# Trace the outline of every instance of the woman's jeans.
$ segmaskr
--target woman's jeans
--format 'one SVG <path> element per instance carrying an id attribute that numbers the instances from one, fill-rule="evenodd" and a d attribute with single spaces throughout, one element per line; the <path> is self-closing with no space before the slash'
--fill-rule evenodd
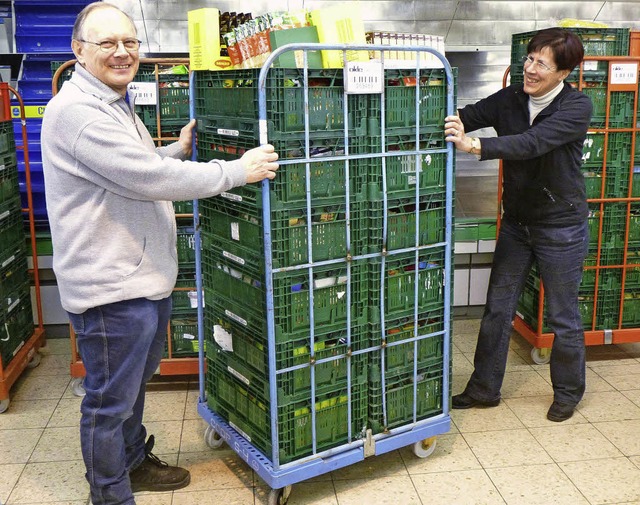
<path id="1" fill-rule="evenodd" d="M 584 332 L 578 306 L 578 292 L 581 281 L 584 261 L 588 248 L 588 231 L 586 219 L 584 224 L 561 227 L 526 226 L 506 220 L 502 221 L 494 256 L 485 308 L 480 328 L 474 360 L 475 369 L 464 392 L 477 400 L 490 401 L 499 399 L 505 372 L 512 324 L 519 299 L 532 266 L 536 262 L 544 287 L 547 323 L 554 336 L 550 362 L 550 372 L 555 401 L 575 406 L 581 399 L 585 390 L 585 355 Z"/>
<path id="2" fill-rule="evenodd" d="M 83 385 L 87 395 L 82 400 L 80 431 L 82 453 L 87 470 L 86 477 L 90 485 L 93 505 L 130 505 L 135 503 L 132 495 L 128 473 L 145 459 L 146 430 L 142 424 L 146 382 L 154 375 L 163 355 L 172 305 L 170 297 L 156 301 L 142 298 L 124 301 L 92 308 L 81 314 L 68 314 L 77 337 L 77 345 L 86 373 Z"/>

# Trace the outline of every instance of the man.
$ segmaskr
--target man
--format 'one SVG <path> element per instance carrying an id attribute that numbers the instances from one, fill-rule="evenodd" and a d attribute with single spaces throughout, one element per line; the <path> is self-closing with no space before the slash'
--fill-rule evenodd
<path id="1" fill-rule="evenodd" d="M 167 324 L 171 311 L 171 294 L 177 274 L 175 217 L 171 201 L 209 197 L 243 184 L 275 177 L 277 155 L 269 144 L 249 151 L 238 161 L 203 163 L 182 161 L 190 156 L 194 120 L 182 130 L 178 142 L 157 149 L 145 127 L 135 115 L 133 100 L 126 92 L 139 67 L 139 43 L 133 21 L 112 4 L 97 2 L 88 5 L 78 16 L 73 29 L 72 49 L 78 61 L 73 76 L 47 106 L 42 125 L 42 150 L 47 204 L 54 252 L 54 267 L 62 302 L 77 335 L 77 344 L 86 371 L 80 428 L 81 444 L 93 504 L 134 504 L 133 491 L 167 491 L 187 486 L 191 477 L 186 469 L 168 466 L 152 454 L 153 436 L 145 445 L 146 431 L 142 423 L 146 384 L 157 368 L 165 346 Z"/>

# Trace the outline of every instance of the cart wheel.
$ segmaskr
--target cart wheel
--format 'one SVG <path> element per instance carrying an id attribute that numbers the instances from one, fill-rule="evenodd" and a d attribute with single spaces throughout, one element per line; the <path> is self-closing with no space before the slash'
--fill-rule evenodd
<path id="1" fill-rule="evenodd" d="M 10 400 L 9 398 L 1 400 L 0 401 L 0 414 L 3 413 L 9 408 Z"/>
<path id="2" fill-rule="evenodd" d="M 31 359 L 27 364 L 26 367 L 30 369 L 36 368 L 41 362 L 42 356 L 40 353 L 36 352 Z"/>
<path id="3" fill-rule="evenodd" d="M 269 494 L 268 501 L 268 505 L 285 505 L 288 501 L 291 491 L 291 486 L 285 486 L 284 488 L 276 489 L 272 489 Z"/>
<path id="4" fill-rule="evenodd" d="M 79 397 L 83 397 L 87 394 L 83 386 L 83 377 L 73 378 L 71 385 L 73 394 Z"/>
<path id="5" fill-rule="evenodd" d="M 205 441 L 208 446 L 213 449 L 217 449 L 221 447 L 224 443 L 224 439 L 220 437 L 219 433 L 214 430 L 212 426 L 207 426 L 204 436 Z"/>
<path id="6" fill-rule="evenodd" d="M 531 357 L 534 362 L 539 365 L 547 364 L 550 362 L 551 352 L 551 348 L 535 348 L 535 347 L 531 349 Z"/>
<path id="7" fill-rule="evenodd" d="M 435 450 L 437 443 L 436 437 L 432 437 L 416 442 L 413 447 L 413 451 L 416 456 L 420 458 L 426 458 L 430 456 Z"/>

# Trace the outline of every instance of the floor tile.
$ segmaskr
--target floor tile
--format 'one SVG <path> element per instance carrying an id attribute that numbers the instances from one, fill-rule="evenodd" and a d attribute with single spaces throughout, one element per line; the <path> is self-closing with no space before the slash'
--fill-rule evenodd
<path id="1" fill-rule="evenodd" d="M 246 505 L 254 503 L 253 488 L 248 488 L 241 487 L 237 488 L 227 488 L 211 489 L 204 491 L 192 491 L 182 492 L 182 490 L 174 492 L 172 505 L 218 505 L 222 504 L 227 505 Z M 184 489 L 191 489 L 191 484 L 189 487 Z"/>
<path id="2" fill-rule="evenodd" d="M 423 473 L 439 473 L 449 471 L 453 471 L 472 470 L 481 468 L 477 459 L 460 433 L 454 434 L 446 434 L 437 436 L 435 450 L 428 458 L 420 458 L 415 455 L 411 447 L 401 448 L 400 453 L 410 475 L 417 475 Z"/>
<path id="3" fill-rule="evenodd" d="M 8 410 L 0 415 L 0 430 L 17 428 L 44 428 L 51 418 L 58 403 L 58 400 L 40 400 L 36 401 L 28 400 L 20 400 L 16 401 L 11 399 Z"/>
<path id="4" fill-rule="evenodd" d="M 592 461 L 586 461 L 559 463 L 560 467 L 563 471 L 592 505 L 622 503 L 636 501 L 640 501 L 640 469 L 630 462 L 626 457 L 608 459 L 601 459 L 596 462 Z"/>
<path id="5" fill-rule="evenodd" d="M 306 481 L 298 483 L 292 485 L 287 505 L 338 505 L 334 484 L 331 480 L 326 481 Z M 271 488 L 264 486 L 257 486 L 255 489 L 255 505 L 267 505 Z"/>
<path id="6" fill-rule="evenodd" d="M 400 453 L 396 450 L 379 456 L 367 458 L 359 462 L 336 471 L 332 472 L 332 477 L 334 481 L 340 480 L 361 479 L 374 479 L 390 477 L 391 476 L 408 475 L 407 469 Z"/>
<path id="7" fill-rule="evenodd" d="M 586 393 L 613 391 L 616 389 L 615 384 L 611 384 L 611 383 L 604 379 L 597 373 L 596 369 L 587 368 L 586 373 Z"/>
<path id="8" fill-rule="evenodd" d="M 187 397 L 185 406 L 184 419 L 201 419 L 202 417 L 198 414 L 197 409 L 198 400 L 199 396 L 199 391 L 193 391 L 189 390 L 187 394 Z"/>
<path id="9" fill-rule="evenodd" d="M 73 426 L 78 427 L 81 418 L 80 407 L 82 399 L 78 397 L 73 398 L 62 398 L 58 403 L 46 427 L 56 427 Z"/>
<path id="10" fill-rule="evenodd" d="M 41 400 L 60 399 L 64 393 L 70 381 L 69 375 L 42 376 L 38 377 L 27 377 L 23 375 L 16 382 L 11 391 L 11 401 L 26 401 Z"/>
<path id="11" fill-rule="evenodd" d="M 553 396 L 533 396 L 531 397 L 509 398 L 502 400 L 516 416 L 524 426 L 530 428 L 535 427 L 548 426 L 553 423 L 546 418 L 546 414 L 553 400 Z M 586 423 L 587 421 L 577 410 L 572 417 L 563 423 L 563 425 L 572 424 Z"/>
<path id="12" fill-rule="evenodd" d="M 160 493 L 138 494 L 135 495 L 136 505 L 172 505 L 173 497 L 173 492 L 167 493 Z"/>
<path id="13" fill-rule="evenodd" d="M 168 421 L 146 422 L 144 424 L 148 435 L 154 435 L 155 444 L 153 451 L 155 453 L 170 454 L 179 452 L 182 428 L 182 422 L 180 419 L 175 421 Z"/>
<path id="14" fill-rule="evenodd" d="M 254 481 L 253 472 L 249 466 L 232 450 L 223 445 L 221 449 L 195 453 L 186 453 L 180 454 L 179 465 L 188 469 L 191 473 L 191 481 L 188 491 L 217 490 L 228 488 L 235 488 L 252 487 Z"/>
<path id="15" fill-rule="evenodd" d="M 77 460 L 82 459 L 79 431 L 78 427 L 62 427 L 60 428 L 49 428 L 45 429 L 33 452 L 29 461 L 32 462 L 47 462 Z"/>
<path id="16" fill-rule="evenodd" d="M 183 420 L 185 407 L 187 396 L 186 390 L 178 392 L 155 392 L 146 394 L 145 403 L 144 416 L 143 423 L 157 421 Z"/>
<path id="17" fill-rule="evenodd" d="M 7 503 L 8 498 L 11 491 L 17 482 L 26 464 L 0 464 L 0 503 Z"/>
<path id="18" fill-rule="evenodd" d="M 46 345 L 40 348 L 39 352 L 44 355 L 63 355 L 68 356 L 70 362 L 71 350 L 71 344 L 69 338 L 50 338 L 46 340 Z"/>
<path id="19" fill-rule="evenodd" d="M 14 505 L 30 503 L 42 503 L 59 501 L 86 500 L 89 493 L 89 488 L 85 478 L 85 469 L 83 461 L 67 461 L 62 464 L 58 462 L 36 463 L 27 464 L 10 496 L 9 504 Z"/>
<path id="20" fill-rule="evenodd" d="M 456 409 L 450 412 L 451 417 L 455 425 L 461 433 L 465 433 L 489 431 L 523 428 L 524 426 L 510 408 L 503 401 L 498 406 L 489 408 Z"/>
<path id="21" fill-rule="evenodd" d="M 408 476 L 386 476 L 376 480 L 363 479 L 359 480 L 347 480 L 333 481 L 338 499 L 339 505 L 362 505 L 365 496 L 368 503 L 379 505 L 421 505 L 421 501 L 416 490 L 412 484 L 412 480 Z"/>
<path id="22" fill-rule="evenodd" d="M 548 505 L 552 504 L 567 505 L 589 505 L 589 503 L 557 465 L 553 464 L 487 469 L 487 473 L 505 501 L 509 505 Z"/>
<path id="23" fill-rule="evenodd" d="M 640 420 L 625 420 L 621 421 L 613 421 L 609 422 L 595 423 L 594 427 L 601 433 L 626 456 L 640 456 L 640 438 L 638 435 L 640 432 Z M 595 451 L 600 452 L 599 447 Z"/>
<path id="24" fill-rule="evenodd" d="M 551 463 L 552 459 L 526 428 L 516 430 L 505 430 L 497 432 L 463 433 L 465 440 L 481 464 L 485 468 L 542 464 Z"/>
<path id="25" fill-rule="evenodd" d="M 562 423 L 548 423 L 553 426 L 529 429 L 531 433 L 546 451 L 556 462 L 585 461 L 603 458 L 615 458 L 623 454 L 599 431 L 592 424 L 582 424 L 566 425 Z"/>
<path id="26" fill-rule="evenodd" d="M 525 371 L 506 371 L 501 393 L 503 398 L 509 398 L 530 396 L 543 395 L 549 395 L 551 392 L 551 387 L 537 372 L 532 369 Z"/>
<path id="27" fill-rule="evenodd" d="M 477 334 L 464 334 L 458 335 L 454 334 L 452 338 L 453 345 L 461 352 L 468 354 L 474 354 L 477 342 Z"/>
<path id="28" fill-rule="evenodd" d="M 204 435 L 207 424 L 201 419 L 187 419 L 183 421 L 180 445 L 180 453 L 201 452 L 216 450 L 209 447 L 205 440 Z"/>
<path id="29" fill-rule="evenodd" d="M 24 372 L 30 377 L 56 375 L 68 375 L 70 371 L 70 356 L 63 354 L 42 354 L 40 363 L 36 368 L 28 369 Z"/>
<path id="30" fill-rule="evenodd" d="M 453 360 L 452 371 L 453 375 L 459 375 L 463 376 L 468 380 L 472 373 L 474 369 L 472 361 L 470 361 L 470 356 L 473 360 L 473 356 L 468 354 L 462 353 L 457 353 L 453 355 Z"/>
<path id="31" fill-rule="evenodd" d="M 423 504 L 487 505 L 506 505 L 504 501 L 484 470 L 461 471 L 412 475 L 411 479 L 421 499 Z M 397 501 L 393 505 L 397 505 L 403 502 Z"/>
<path id="32" fill-rule="evenodd" d="M 630 400 L 620 392 L 615 391 L 613 392 L 599 392 L 586 394 L 577 408 L 584 417 L 591 422 L 598 422 L 631 419 L 640 419 L 640 407 Z"/>
<path id="33" fill-rule="evenodd" d="M 9 430 L 0 430 L 0 446 L 3 450 L 0 450 L 0 464 L 5 464 L 26 463 L 31 455 L 41 436 L 44 430 L 42 429 L 13 429 Z"/>

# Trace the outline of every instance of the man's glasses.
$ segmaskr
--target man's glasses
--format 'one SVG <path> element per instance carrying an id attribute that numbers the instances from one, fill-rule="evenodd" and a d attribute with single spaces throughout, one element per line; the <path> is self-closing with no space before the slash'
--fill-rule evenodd
<path id="1" fill-rule="evenodd" d="M 94 42 L 82 39 L 78 39 L 78 41 L 91 44 L 96 45 L 104 52 L 108 53 L 115 52 L 117 48 L 119 43 L 121 43 L 127 52 L 137 52 L 140 47 L 141 41 L 137 39 L 131 38 L 120 41 L 109 40 L 105 40 L 100 42 Z"/>
<path id="2" fill-rule="evenodd" d="M 552 72 L 557 69 L 550 67 L 543 62 L 534 60 L 531 56 L 527 55 L 522 57 L 522 62 L 525 67 L 535 63 L 537 70 L 543 72 L 543 73 L 548 72 Z"/>

